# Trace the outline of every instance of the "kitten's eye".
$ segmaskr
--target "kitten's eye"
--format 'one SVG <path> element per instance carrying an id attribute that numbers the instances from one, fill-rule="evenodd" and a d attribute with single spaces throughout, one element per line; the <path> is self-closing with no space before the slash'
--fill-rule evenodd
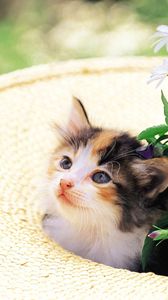
<path id="1" fill-rule="evenodd" d="M 60 162 L 60 167 L 63 169 L 70 169 L 72 165 L 72 163 L 69 157 L 65 156 L 64 156 L 62 160 Z"/>
<path id="2" fill-rule="evenodd" d="M 107 183 L 112 180 L 111 179 L 110 177 L 106 172 L 102 171 L 101 172 L 97 172 L 92 175 L 92 180 L 97 183 L 100 184 Z"/>

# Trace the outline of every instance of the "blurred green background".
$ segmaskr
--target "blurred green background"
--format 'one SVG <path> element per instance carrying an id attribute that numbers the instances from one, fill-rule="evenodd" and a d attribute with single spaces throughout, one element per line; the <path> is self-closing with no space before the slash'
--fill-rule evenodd
<path id="1" fill-rule="evenodd" d="M 154 32 L 157 26 L 163 24 L 168 24 L 168 0 L 101 0 L 97 1 L 81 0 L 0 0 L 0 73 L 3 73 L 37 64 L 45 63 L 53 61 L 93 57 L 133 55 L 153 55 L 151 36 Z M 164 48 L 158 55 L 166 55 Z"/>

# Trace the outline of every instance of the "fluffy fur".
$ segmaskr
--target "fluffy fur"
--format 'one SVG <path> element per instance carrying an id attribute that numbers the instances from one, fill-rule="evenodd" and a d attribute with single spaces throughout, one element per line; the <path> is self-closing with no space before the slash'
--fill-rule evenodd
<path id="1" fill-rule="evenodd" d="M 64 128 L 59 128 L 61 139 L 60 145 L 54 152 L 51 158 L 45 188 L 46 192 L 45 205 L 45 215 L 43 221 L 43 228 L 48 235 L 66 249 L 71 251 L 83 257 L 118 268 L 124 268 L 137 271 L 140 266 L 140 257 L 143 245 L 144 239 L 150 227 L 164 212 L 167 208 L 167 199 L 168 193 L 166 192 L 168 184 L 168 162 L 166 158 L 158 158 L 147 160 L 143 160 L 137 156 L 136 149 L 142 145 L 133 137 L 126 133 L 117 132 L 117 131 L 93 127 L 90 123 L 84 107 L 79 100 L 75 99 L 73 105 L 69 120 L 67 124 Z M 93 176 L 98 172 L 102 172 L 106 174 L 110 180 L 104 183 L 98 183 L 93 180 Z M 61 163 L 64 157 L 68 157 L 72 163 L 71 167 L 67 169 L 63 169 Z"/>

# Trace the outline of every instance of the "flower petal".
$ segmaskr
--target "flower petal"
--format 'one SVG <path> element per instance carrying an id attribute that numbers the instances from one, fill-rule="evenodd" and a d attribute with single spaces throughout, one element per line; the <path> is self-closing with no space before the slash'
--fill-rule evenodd
<path id="1" fill-rule="evenodd" d="M 156 87 L 157 88 L 161 85 L 166 76 L 162 78 L 161 78 L 157 84 Z"/>
<path id="2" fill-rule="evenodd" d="M 168 34 L 168 26 L 166 25 L 159 25 L 156 30 L 160 32 Z"/>
<path id="3" fill-rule="evenodd" d="M 163 46 L 166 46 L 167 48 L 168 42 L 168 26 L 166 25 L 162 25 L 158 26 L 156 30 L 157 30 L 153 36 L 151 37 L 153 38 L 157 38 L 156 42 L 152 45 L 155 45 L 154 50 L 155 53 L 159 51 Z"/>
<path id="4" fill-rule="evenodd" d="M 148 237 L 151 237 L 149 238 L 154 239 L 160 235 L 161 234 L 157 231 L 155 231 L 151 232 L 149 235 L 148 233 Z"/>
<path id="5" fill-rule="evenodd" d="M 156 53 L 157 52 L 164 46 L 168 44 L 167 38 L 164 38 L 162 39 L 158 42 L 154 48 L 154 52 Z"/>
<path id="6" fill-rule="evenodd" d="M 149 83 L 155 80 L 159 80 L 159 81 L 156 87 L 158 87 L 168 75 L 168 59 L 164 59 L 162 65 L 159 66 L 154 69 L 148 81 L 146 82 Z"/>

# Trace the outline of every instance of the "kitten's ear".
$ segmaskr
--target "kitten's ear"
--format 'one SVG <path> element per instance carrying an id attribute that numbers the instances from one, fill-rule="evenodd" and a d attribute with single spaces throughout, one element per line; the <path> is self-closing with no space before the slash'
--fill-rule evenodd
<path id="1" fill-rule="evenodd" d="M 75 97 L 73 97 L 72 101 L 72 105 L 68 121 L 64 126 L 58 126 L 56 123 L 55 126 L 61 137 L 65 138 L 69 136 L 69 135 L 73 135 L 75 136 L 80 130 L 90 128 L 91 126 L 85 109 L 81 101 Z"/>
<path id="2" fill-rule="evenodd" d="M 63 126 L 57 125 L 59 124 L 54 124 L 54 128 L 56 129 L 59 134 L 60 138 L 62 139 L 62 138 L 66 140 L 69 136 L 78 134 L 79 131 L 83 129 L 87 129 L 91 127 L 86 111 L 82 103 L 78 98 L 74 97 L 72 99 L 72 105 L 70 113 L 68 120 L 68 122 Z"/>
<path id="3" fill-rule="evenodd" d="M 149 207 L 153 203 L 160 193 L 164 192 L 168 187 L 168 158 L 153 158 L 155 159 L 143 160 L 145 161 L 140 161 L 134 164 L 133 167 L 137 180 L 138 178 L 138 183 L 140 190 L 141 195 L 145 197 L 143 198 L 149 199 Z"/>
<path id="4" fill-rule="evenodd" d="M 81 101 L 75 97 L 73 97 L 72 106 L 68 122 L 66 127 L 66 131 L 67 131 L 74 135 L 77 134 L 80 130 L 85 129 L 91 127 L 86 111 Z"/>

